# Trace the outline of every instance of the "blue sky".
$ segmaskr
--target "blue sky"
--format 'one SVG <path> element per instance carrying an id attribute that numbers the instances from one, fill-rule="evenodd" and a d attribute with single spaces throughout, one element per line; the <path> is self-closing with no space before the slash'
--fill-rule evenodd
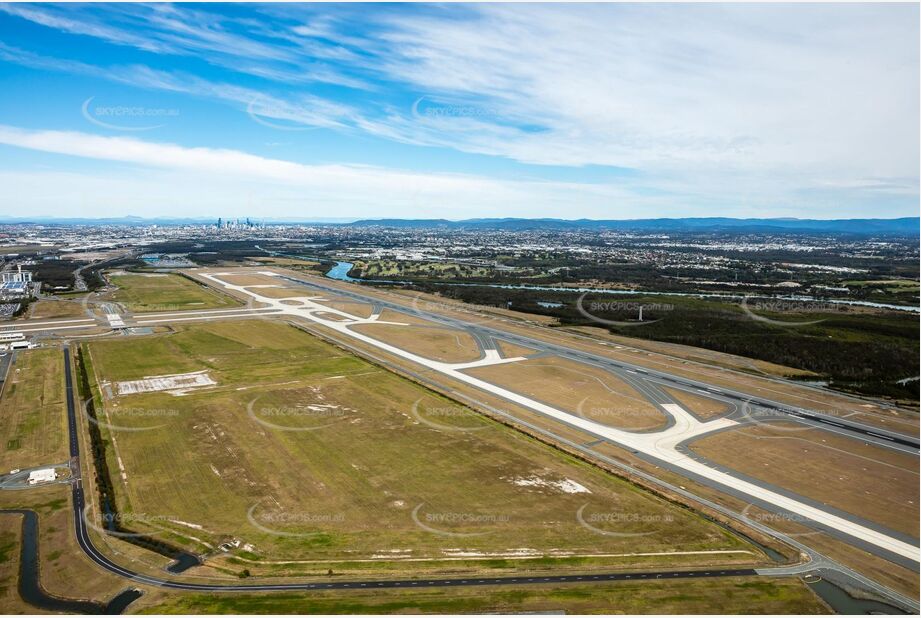
<path id="1" fill-rule="evenodd" d="M 0 216 L 64 216 L 441 217 L 455 219 L 487 216 L 620 218 L 700 216 L 845 218 L 919 215 L 919 17 L 917 4 L 776 5 L 270 4 L 44 5 L 8 4 L 0 12 Z"/>

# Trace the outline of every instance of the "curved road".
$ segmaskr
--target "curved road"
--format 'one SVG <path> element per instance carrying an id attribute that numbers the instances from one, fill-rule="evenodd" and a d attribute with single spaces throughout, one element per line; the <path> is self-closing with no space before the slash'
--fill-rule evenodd
<path id="1" fill-rule="evenodd" d="M 718 569 L 691 571 L 666 571 L 577 575 L 518 577 L 478 577 L 443 579 L 424 578 L 365 581 L 339 581 L 308 583 L 261 584 L 216 584 L 180 582 L 142 574 L 119 565 L 100 552 L 94 545 L 89 535 L 83 515 L 85 499 L 82 481 L 79 476 L 80 466 L 77 422 L 69 346 L 65 345 L 63 350 L 65 367 L 67 411 L 70 440 L 70 454 L 76 468 L 72 487 L 73 509 L 76 538 L 80 547 L 91 560 L 107 571 L 142 584 L 177 590 L 218 592 L 244 592 L 375 588 L 434 587 L 518 585 L 558 583 L 621 581 L 691 578 L 703 578 L 745 576 L 755 576 L 759 573 L 753 569 Z"/>

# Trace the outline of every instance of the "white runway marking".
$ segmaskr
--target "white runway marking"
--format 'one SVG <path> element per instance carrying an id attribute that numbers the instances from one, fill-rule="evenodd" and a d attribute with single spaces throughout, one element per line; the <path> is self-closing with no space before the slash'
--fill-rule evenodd
<path id="1" fill-rule="evenodd" d="M 662 407 L 675 418 L 675 424 L 664 431 L 652 433 L 633 433 L 615 429 L 561 410 L 466 374 L 460 370 L 469 367 L 471 363 L 445 363 L 422 357 L 350 329 L 350 325 L 375 322 L 319 305 L 306 297 L 296 297 L 305 303 L 299 307 L 293 307 L 246 289 L 220 280 L 215 275 L 201 274 L 226 288 L 245 293 L 290 315 L 305 318 L 345 335 L 493 394 L 633 450 L 665 461 L 677 467 L 788 511 L 794 513 L 911 560 L 919 563 L 919 551 L 918 547 L 773 491 L 702 464 L 677 451 L 676 445 L 685 440 L 739 423 L 723 418 L 702 423 L 678 405 L 665 403 Z M 315 314 L 318 310 L 340 314 L 353 320 L 348 323 L 325 319 Z"/>

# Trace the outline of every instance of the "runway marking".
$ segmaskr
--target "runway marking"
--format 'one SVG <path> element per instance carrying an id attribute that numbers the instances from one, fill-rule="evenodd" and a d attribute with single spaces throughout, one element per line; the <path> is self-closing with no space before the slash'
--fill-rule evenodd
<path id="1" fill-rule="evenodd" d="M 678 443 L 692 437 L 739 423 L 723 418 L 702 423 L 674 403 L 661 405 L 675 417 L 675 425 L 664 431 L 645 434 L 635 434 L 615 429 L 571 414 L 458 371 L 456 364 L 433 361 L 351 330 L 347 324 L 325 319 L 301 308 L 296 309 L 242 287 L 228 284 L 208 274 L 202 275 L 224 286 L 250 295 L 291 315 L 297 315 L 392 354 L 451 377 L 475 387 L 601 437 L 609 439 L 629 448 L 667 462 L 690 473 L 699 475 L 712 481 L 834 529 L 914 561 L 919 562 L 918 548 L 913 545 L 744 480 L 691 459 L 676 449 Z M 321 307 L 315 303 L 305 299 L 305 305 L 315 310 Z M 722 394 L 720 390 L 708 388 L 711 392 Z"/>

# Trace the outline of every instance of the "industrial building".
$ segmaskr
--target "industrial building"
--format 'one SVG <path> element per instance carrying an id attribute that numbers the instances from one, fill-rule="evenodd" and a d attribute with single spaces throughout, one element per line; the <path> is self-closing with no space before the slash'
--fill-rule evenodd
<path id="1" fill-rule="evenodd" d="M 0 283 L 4 284 L 11 283 L 20 283 L 27 284 L 32 282 L 32 272 L 22 270 L 21 265 L 18 265 L 16 271 L 7 271 L 0 273 Z"/>
<path id="2" fill-rule="evenodd" d="M 22 271 L 21 266 L 17 266 L 17 270 L 0 272 L 0 299 L 7 300 L 23 299 L 29 297 L 31 293 L 30 286 L 32 282 L 32 273 L 29 271 Z"/>
<path id="3" fill-rule="evenodd" d="M 45 469 L 34 470 L 29 473 L 28 482 L 31 486 L 40 483 L 56 481 L 57 475 L 54 468 L 43 468 Z"/>

